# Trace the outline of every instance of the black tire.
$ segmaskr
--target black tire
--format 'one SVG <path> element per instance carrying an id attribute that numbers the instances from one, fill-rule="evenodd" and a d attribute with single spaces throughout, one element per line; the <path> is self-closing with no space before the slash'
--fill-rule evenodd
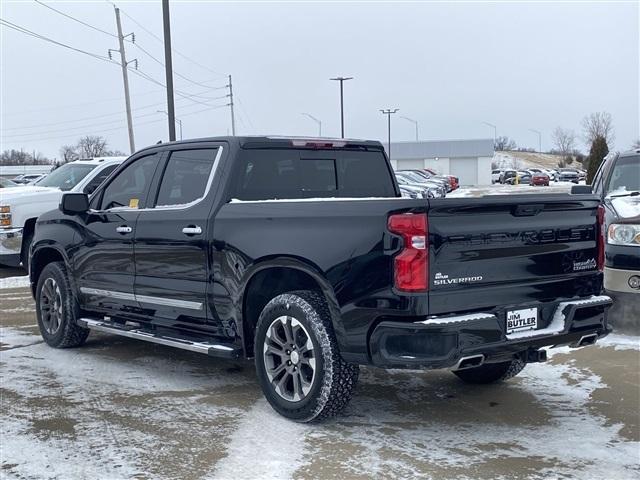
<path id="1" fill-rule="evenodd" d="M 36 291 L 36 310 L 38 325 L 44 341 L 50 346 L 56 348 L 65 348 L 81 346 L 86 340 L 89 334 L 89 329 L 78 326 L 76 320 L 79 315 L 79 307 L 72 291 L 64 263 L 60 262 L 53 262 L 45 266 L 38 280 Z"/>
<path id="2" fill-rule="evenodd" d="M 22 266 L 28 273 L 30 266 L 30 249 L 33 239 L 33 232 L 29 232 L 23 239 L 20 257 L 21 262 Z"/>
<path id="3" fill-rule="evenodd" d="M 486 364 L 478 367 L 470 368 L 452 372 L 466 383 L 479 384 L 486 384 L 505 381 L 519 374 L 527 364 L 518 358 L 507 362 Z"/>
<path id="4" fill-rule="evenodd" d="M 303 423 L 322 420 L 336 415 L 344 409 L 352 397 L 359 374 L 359 365 L 347 363 L 341 358 L 333 330 L 330 314 L 324 297 L 317 291 L 301 290 L 278 295 L 267 304 L 260 315 L 257 326 L 254 346 L 256 369 L 263 393 L 273 408 L 284 417 Z"/>

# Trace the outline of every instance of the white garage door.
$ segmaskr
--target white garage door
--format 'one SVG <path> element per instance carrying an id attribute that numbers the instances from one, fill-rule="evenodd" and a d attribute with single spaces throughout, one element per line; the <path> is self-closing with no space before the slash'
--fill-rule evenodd
<path id="1" fill-rule="evenodd" d="M 418 159 L 398 159 L 397 162 L 397 170 L 410 169 L 424 169 L 424 160 Z"/>
<path id="2" fill-rule="evenodd" d="M 478 181 L 477 175 L 478 165 L 478 160 L 475 158 L 455 158 L 450 160 L 450 174 L 451 174 L 459 178 L 460 185 L 476 185 Z"/>

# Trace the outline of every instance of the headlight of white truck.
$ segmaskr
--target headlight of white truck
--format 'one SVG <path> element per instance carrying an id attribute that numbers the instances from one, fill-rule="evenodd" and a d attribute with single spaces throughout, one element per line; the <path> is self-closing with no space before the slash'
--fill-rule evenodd
<path id="1" fill-rule="evenodd" d="M 613 245 L 636 246 L 640 246 L 640 225 L 636 224 L 614 224 L 609 225 L 608 229 L 607 240 L 608 243 Z"/>
<path id="2" fill-rule="evenodd" d="M 0 205 L 0 227 L 5 228 L 11 227 L 12 223 L 12 219 L 10 206 L 6 205 Z"/>

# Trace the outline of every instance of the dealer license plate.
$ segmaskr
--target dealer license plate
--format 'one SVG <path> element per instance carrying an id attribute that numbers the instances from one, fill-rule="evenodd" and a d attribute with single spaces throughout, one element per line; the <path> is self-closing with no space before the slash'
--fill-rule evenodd
<path id="1" fill-rule="evenodd" d="M 527 309 L 523 309 L 510 311 L 507 311 L 506 320 L 506 333 L 508 334 L 530 330 L 534 330 L 537 328 L 538 316 L 537 308 L 531 308 Z"/>

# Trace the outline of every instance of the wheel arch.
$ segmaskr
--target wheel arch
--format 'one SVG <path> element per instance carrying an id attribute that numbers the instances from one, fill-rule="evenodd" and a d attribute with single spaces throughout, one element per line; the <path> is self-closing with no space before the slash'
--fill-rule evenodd
<path id="1" fill-rule="evenodd" d="M 318 266 L 304 259 L 292 256 L 275 256 L 264 258 L 258 261 L 246 272 L 240 286 L 240 292 L 239 305 L 241 309 L 239 333 L 242 337 L 242 344 L 247 357 L 253 356 L 253 342 L 258 318 L 264 307 L 272 298 L 287 291 L 309 289 L 318 291 L 325 297 L 331 316 L 331 320 L 337 340 L 340 347 L 343 332 L 340 321 L 340 308 L 333 288 Z"/>
<path id="2" fill-rule="evenodd" d="M 30 281 L 32 294 L 35 296 L 35 291 L 40 275 L 47 264 L 58 261 L 63 262 L 68 269 L 69 264 L 68 259 L 63 249 L 54 244 L 45 244 L 34 248 L 31 260 L 29 272 Z M 72 288 L 75 282 L 71 282 Z"/>

